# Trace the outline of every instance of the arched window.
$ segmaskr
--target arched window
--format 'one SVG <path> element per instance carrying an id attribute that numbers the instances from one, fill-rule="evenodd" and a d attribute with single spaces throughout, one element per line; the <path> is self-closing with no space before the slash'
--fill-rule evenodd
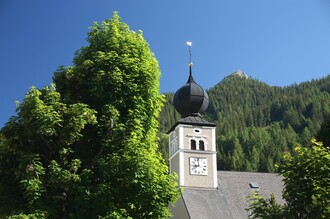
<path id="1" fill-rule="evenodd" d="M 199 150 L 200 150 L 204 151 L 205 149 L 204 141 L 200 140 L 199 143 Z"/>
<path id="2" fill-rule="evenodd" d="M 191 139 L 190 142 L 191 150 L 196 150 L 196 141 L 193 139 Z"/>

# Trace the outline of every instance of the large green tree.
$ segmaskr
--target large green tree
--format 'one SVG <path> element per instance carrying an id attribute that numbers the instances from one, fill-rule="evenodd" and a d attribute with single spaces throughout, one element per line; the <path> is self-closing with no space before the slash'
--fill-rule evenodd
<path id="1" fill-rule="evenodd" d="M 168 169 L 157 148 L 158 116 L 164 99 L 159 93 L 159 84 L 160 70 L 156 60 L 141 32 L 136 33 L 121 21 L 118 14 L 114 13 L 112 18 L 99 24 L 95 23 L 91 28 L 87 38 L 88 44 L 77 52 L 73 61 L 74 65 L 69 67 L 60 67 L 54 75 L 54 85 L 40 89 L 32 88 L 17 109 L 17 115 L 10 120 L 1 131 L 0 158 L 0 196 L 0 215 L 30 214 L 50 218 L 165 218 L 169 216 L 168 204 L 175 201 L 178 196 L 178 189 L 175 176 L 168 173 Z"/>

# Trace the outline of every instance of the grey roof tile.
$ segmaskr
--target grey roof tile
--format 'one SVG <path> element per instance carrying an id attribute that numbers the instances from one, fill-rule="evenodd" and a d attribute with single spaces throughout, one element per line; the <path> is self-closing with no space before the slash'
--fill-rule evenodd
<path id="1" fill-rule="evenodd" d="M 189 116 L 187 117 L 181 118 L 180 120 L 176 122 L 174 126 L 166 133 L 168 134 L 172 131 L 180 124 L 195 125 L 208 126 L 215 127 L 216 125 L 216 124 L 203 119 L 202 117 L 198 116 Z"/>
<path id="2" fill-rule="evenodd" d="M 209 219 L 224 218 L 229 219 L 233 218 L 237 219 L 244 218 L 248 218 L 249 213 L 245 210 L 249 204 L 247 196 L 251 196 L 256 191 L 265 198 L 269 198 L 271 193 L 274 193 L 276 200 L 281 204 L 285 203 L 282 197 L 282 191 L 284 186 L 282 177 L 276 174 L 266 173 L 240 172 L 226 171 L 218 171 L 218 189 L 214 190 L 189 188 L 190 187 L 185 187 L 182 196 L 186 204 L 187 209 L 192 219 L 211 218 Z M 252 182 L 258 184 L 259 188 L 251 188 L 250 183 Z"/>

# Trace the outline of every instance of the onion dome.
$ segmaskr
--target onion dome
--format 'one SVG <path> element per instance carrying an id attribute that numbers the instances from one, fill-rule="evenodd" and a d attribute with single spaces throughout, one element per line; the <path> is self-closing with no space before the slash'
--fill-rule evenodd
<path id="1" fill-rule="evenodd" d="M 209 100 L 208 95 L 201 86 L 196 83 L 193 78 L 192 73 L 192 66 L 190 63 L 189 67 L 190 73 L 189 72 L 189 77 L 187 83 L 180 88 L 175 94 L 174 99 L 174 105 L 177 112 L 180 113 L 182 118 L 190 116 L 197 116 L 201 117 L 201 113 L 205 112 L 209 104 Z"/>

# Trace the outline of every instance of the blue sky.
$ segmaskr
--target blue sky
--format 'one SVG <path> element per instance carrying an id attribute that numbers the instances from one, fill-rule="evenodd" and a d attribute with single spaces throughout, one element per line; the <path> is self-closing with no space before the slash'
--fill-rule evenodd
<path id="1" fill-rule="evenodd" d="M 142 30 L 159 63 L 162 72 L 160 92 L 174 92 L 185 83 L 188 76 L 188 49 L 185 41 L 192 41 L 193 69 L 195 80 L 205 88 L 212 87 L 228 75 L 239 69 L 254 78 L 272 85 L 283 86 L 319 78 L 330 74 L 330 0 L 210 0 L 206 1 L 180 0 L 156 1 L 152 0 L 132 1 L 99 0 L 95 1 L 79 0 L 58 0 L 54 1 L 36 0 L 0 0 L 0 70 L 1 74 L 0 87 L 0 128 L 15 112 L 15 101 L 22 99 L 31 86 L 41 88 L 51 83 L 53 72 L 61 65 L 70 66 L 76 50 L 85 45 L 88 28 L 95 21 L 100 22 L 111 17 L 113 11 L 119 11 L 121 18 L 134 30 Z"/>

